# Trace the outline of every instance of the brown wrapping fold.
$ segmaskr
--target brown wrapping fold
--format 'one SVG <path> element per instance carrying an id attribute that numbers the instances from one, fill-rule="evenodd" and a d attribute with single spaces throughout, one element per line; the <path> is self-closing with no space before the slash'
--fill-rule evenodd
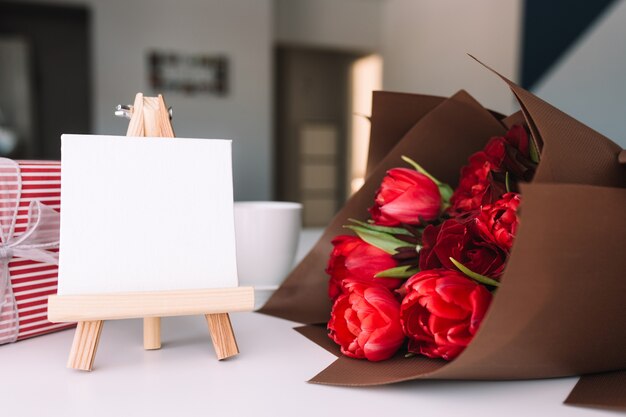
<path id="1" fill-rule="evenodd" d="M 399 93 L 393 93 L 377 92 L 373 97 L 371 120 L 371 127 L 366 176 L 369 177 L 373 170 L 380 162 L 417 122 L 446 99 L 440 97 Z"/>
<path id="2" fill-rule="evenodd" d="M 519 103 L 523 114 L 534 138 L 543 145 L 541 163 L 534 178 L 534 182 L 548 182 L 598 185 L 614 187 L 626 187 L 626 168 L 619 163 L 619 158 L 622 148 L 604 136 L 547 103 L 499 74 L 489 67 L 485 66 L 501 78 L 508 84 Z"/>
<path id="3" fill-rule="evenodd" d="M 452 362 L 399 355 L 387 361 L 376 363 L 340 357 L 311 382 L 342 385 L 376 385 L 421 378 L 444 379 L 526 379 L 588 374 L 626 369 L 626 289 L 624 248 L 626 244 L 626 168 L 617 161 L 622 149 L 608 139 L 504 78 L 521 104 L 523 116 L 535 139 L 542 147 L 542 159 L 532 184 L 523 184 L 520 228 L 500 288 L 479 331 L 465 351 Z M 304 323 L 322 323 L 328 321 L 330 306 L 326 293 L 328 277 L 324 273 L 333 237 L 343 232 L 341 227 L 348 218 L 365 218 L 375 192 L 387 169 L 401 165 L 400 155 L 408 155 L 440 179 L 454 186 L 469 155 L 481 149 L 491 136 L 503 134 L 505 128 L 521 116 L 517 114 L 501 121 L 462 90 L 451 98 L 437 103 L 434 97 L 375 92 L 372 122 L 371 153 L 369 175 L 363 188 L 353 196 L 333 220 L 317 244 L 263 308 L 262 312 Z M 298 330 L 333 353 L 323 327 L 306 327 Z M 581 389 L 585 394 L 583 402 L 592 403 L 592 389 Z M 611 407 L 626 407 L 625 397 L 613 401 Z M 583 388 L 590 383 L 587 377 L 581 381 Z M 415 112 L 412 127 L 410 115 Z"/>
<path id="4" fill-rule="evenodd" d="M 364 186 L 348 200 L 346 204 L 333 219 L 323 235 L 310 252 L 294 270 L 261 310 L 260 312 L 307 324 L 327 322 L 331 306 L 327 294 L 328 279 L 324 271 L 332 247 L 331 242 L 332 238 L 347 231 L 343 227 L 348 218 L 364 218 L 368 216 L 367 208 L 372 204 L 374 194 L 387 170 L 399 165 L 401 155 L 406 155 L 418 161 L 430 172 L 441 180 L 454 185 L 458 179 L 458 170 L 472 153 L 484 146 L 491 136 L 503 134 L 506 128 L 466 92 L 461 91 L 449 99 L 443 100 L 431 111 L 424 115 L 420 113 L 415 118 L 416 122 L 398 143 L 384 156 L 377 155 L 380 162 L 370 173 Z M 378 119 L 388 124 L 401 118 L 397 114 L 407 114 L 401 120 L 408 120 L 408 114 L 416 109 L 424 109 L 428 106 L 408 105 L 408 96 L 416 103 L 425 100 L 432 103 L 432 96 L 410 96 L 406 94 L 376 92 L 373 103 L 384 106 L 373 110 L 372 127 L 373 134 L 377 131 L 378 136 L 372 136 L 373 143 L 370 148 L 387 152 L 386 148 L 375 144 L 387 138 L 382 131 L 373 128 Z M 396 129 L 395 135 L 403 135 L 403 129 Z M 388 135 L 390 141 L 397 141 L 396 136 Z"/>
<path id="5" fill-rule="evenodd" d="M 626 370 L 606 373 L 587 375 L 582 376 L 579 381 L 565 401 L 565 404 L 620 410 L 624 410 L 624 403 L 626 396 Z"/>

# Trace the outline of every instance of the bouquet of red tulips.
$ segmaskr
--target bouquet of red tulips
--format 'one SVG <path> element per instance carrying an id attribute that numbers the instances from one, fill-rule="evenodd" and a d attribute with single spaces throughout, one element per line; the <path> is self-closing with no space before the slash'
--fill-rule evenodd
<path id="1" fill-rule="evenodd" d="M 332 220 L 317 243 L 260 311 L 305 324 L 296 330 L 338 358 L 310 380 L 315 383 L 352 386 L 378 385 L 418 379 L 523 379 L 583 375 L 567 402 L 626 408 L 623 388 L 626 378 L 626 333 L 625 272 L 626 220 L 626 151 L 622 147 L 503 77 L 521 106 L 519 112 L 506 116 L 488 110 L 463 90 L 449 98 L 389 92 L 374 92 L 366 181 Z"/>
<path id="2" fill-rule="evenodd" d="M 492 138 L 482 150 L 471 155 L 466 166 L 462 168 L 458 187 L 454 189 L 435 178 L 414 161 L 406 156 L 401 158 L 411 167 L 399 167 L 388 170 L 374 198 L 374 204 L 369 210 L 371 217 L 368 221 L 351 220 L 351 224 L 345 226 L 357 235 L 338 235 L 332 242 L 333 248 L 326 272 L 330 275 L 328 296 L 334 301 L 328 326 L 329 335 L 340 347 L 343 355 L 377 361 L 389 359 L 408 341 L 407 349 L 409 353 L 450 360 L 458 356 L 469 343 L 479 327 L 497 288 L 511 249 L 519 221 L 517 213 L 521 199 L 517 183 L 531 180 L 539 159 L 539 153 L 525 128 L 516 124 L 503 136 Z"/>

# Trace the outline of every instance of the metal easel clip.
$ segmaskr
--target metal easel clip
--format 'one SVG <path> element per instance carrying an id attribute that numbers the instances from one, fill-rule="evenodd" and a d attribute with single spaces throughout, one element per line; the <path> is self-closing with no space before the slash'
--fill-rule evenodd
<path id="1" fill-rule="evenodd" d="M 131 119 L 133 111 L 133 105 L 124 105 L 118 104 L 115 108 L 114 116 L 125 118 L 127 119 Z M 171 106 L 168 108 L 169 118 L 171 121 L 173 117 L 173 109 Z"/>

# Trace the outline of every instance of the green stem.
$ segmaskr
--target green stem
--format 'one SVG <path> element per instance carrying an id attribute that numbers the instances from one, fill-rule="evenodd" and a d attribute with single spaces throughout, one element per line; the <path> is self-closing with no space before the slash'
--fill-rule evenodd
<path id="1" fill-rule="evenodd" d="M 531 161 L 538 163 L 540 162 L 540 154 L 538 150 L 537 143 L 535 142 L 534 137 L 530 136 L 529 139 L 529 152 Z"/>
<path id="2" fill-rule="evenodd" d="M 420 165 L 416 162 L 410 158 L 404 155 L 401 156 L 401 157 L 403 161 L 407 162 L 409 164 L 417 171 L 421 173 L 429 178 L 438 185 L 444 184 L 438 180 L 429 173 Z"/>
<path id="3" fill-rule="evenodd" d="M 508 170 L 505 174 L 505 185 L 507 193 L 511 192 L 510 181 L 510 176 Z"/>

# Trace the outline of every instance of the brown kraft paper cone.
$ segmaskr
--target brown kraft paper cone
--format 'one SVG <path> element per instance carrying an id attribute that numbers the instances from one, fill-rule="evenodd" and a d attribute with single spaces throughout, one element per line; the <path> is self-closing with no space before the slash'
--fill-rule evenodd
<path id="1" fill-rule="evenodd" d="M 617 160 L 622 149 L 613 142 L 504 78 L 521 104 L 523 116 L 535 139 L 542 147 L 542 159 L 532 184 L 523 184 L 520 228 L 501 285 L 480 330 L 465 351 L 455 361 L 447 362 L 420 357 L 404 358 L 401 354 L 387 361 L 374 363 L 341 357 L 311 380 L 317 383 L 358 386 L 383 384 L 421 378 L 442 379 L 529 379 L 588 374 L 626 369 L 626 303 L 622 300 L 626 290 L 626 259 L 622 254 L 626 241 L 626 170 Z M 363 188 L 352 197 L 333 220 L 318 243 L 263 308 L 262 312 L 307 324 L 327 322 L 330 306 L 326 292 L 328 279 L 324 272 L 334 236 L 343 233 L 341 226 L 350 218 L 365 218 L 375 192 L 387 169 L 401 165 L 400 155 L 409 155 L 438 178 L 454 186 L 469 155 L 481 149 L 491 136 L 500 135 L 519 114 L 501 122 L 462 90 L 451 98 L 437 103 L 432 97 L 376 92 L 373 106 L 371 151 L 369 175 Z M 625 378 L 594 376 L 593 380 L 584 378 L 573 393 L 575 404 L 596 404 L 594 392 L 620 392 L 609 388 Z M 324 327 L 299 328 L 299 332 L 333 352 Z M 626 397 L 603 399 L 612 407 L 626 407 Z M 394 117 L 404 123 L 394 128 L 382 128 L 380 124 L 394 125 Z M 408 115 L 398 113 L 416 111 L 413 125 L 406 130 L 411 121 Z M 385 138 L 385 131 L 394 132 Z"/>

